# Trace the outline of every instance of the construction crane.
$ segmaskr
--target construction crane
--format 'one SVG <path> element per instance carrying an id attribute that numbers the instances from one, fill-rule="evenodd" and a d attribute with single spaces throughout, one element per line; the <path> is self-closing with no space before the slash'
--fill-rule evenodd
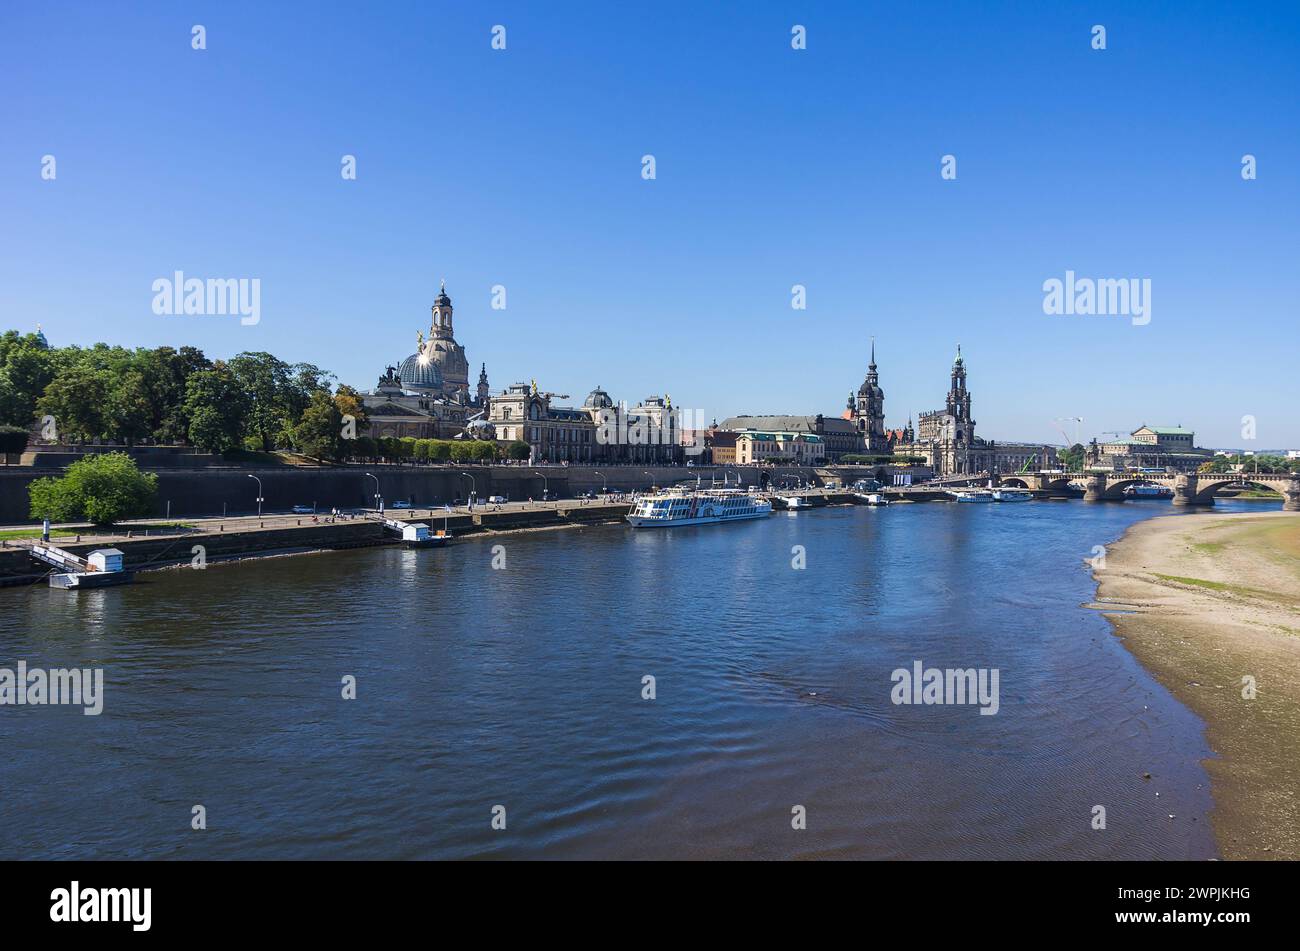
<path id="1" fill-rule="evenodd" d="M 1061 433 L 1068 449 L 1079 442 L 1079 425 L 1085 420 L 1081 417 L 1064 417 L 1054 419 L 1054 427 Z M 1059 425 L 1064 422 L 1075 422 L 1075 437 L 1072 442 L 1063 427 Z"/>

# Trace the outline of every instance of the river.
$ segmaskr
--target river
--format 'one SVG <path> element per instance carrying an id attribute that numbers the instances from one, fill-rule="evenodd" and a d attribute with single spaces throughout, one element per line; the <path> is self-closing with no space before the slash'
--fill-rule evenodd
<path id="1" fill-rule="evenodd" d="M 609 526 L 460 539 L 444 550 L 363 549 L 146 573 L 132 586 L 73 593 L 41 587 L 0 590 L 0 666 L 103 668 L 105 708 L 95 717 L 75 707 L 0 706 L 0 858 L 1034 858 L 1203 859 L 1215 856 L 1202 724 L 1135 662 L 1089 603 L 1096 590 L 1084 560 L 1139 519 L 1172 511 L 1168 503 L 1087 504 L 1075 501 L 1000 505 L 915 504 L 778 513 L 762 521 L 655 531 Z M 998 669 L 1000 702 L 994 716 L 973 705 L 895 705 L 891 672 L 919 661 L 926 667 Z M 344 677 L 356 677 L 356 699 L 342 698 Z M 195 805 L 203 806 L 206 829 L 191 828 Z M 1105 808 L 1105 829 L 1094 828 L 1097 805 Z"/>

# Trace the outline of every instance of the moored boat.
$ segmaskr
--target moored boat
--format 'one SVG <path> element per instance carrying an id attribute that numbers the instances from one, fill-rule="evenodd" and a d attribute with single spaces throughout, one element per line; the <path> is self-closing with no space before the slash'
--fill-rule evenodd
<path id="1" fill-rule="evenodd" d="M 1125 498 L 1145 500 L 1171 498 L 1174 494 L 1173 490 L 1166 486 L 1151 484 L 1138 484 L 1127 487 L 1124 491 Z"/>
<path id="2" fill-rule="evenodd" d="M 994 501 L 999 502 L 1020 502 L 1031 501 L 1033 498 L 1032 491 L 1026 488 L 1010 487 L 999 487 L 992 490 Z"/>
<path id="3" fill-rule="evenodd" d="M 772 503 L 751 493 L 734 489 L 702 489 L 665 491 L 641 497 L 626 518 L 633 527 L 664 527 L 732 521 L 765 517 L 772 512 Z"/>

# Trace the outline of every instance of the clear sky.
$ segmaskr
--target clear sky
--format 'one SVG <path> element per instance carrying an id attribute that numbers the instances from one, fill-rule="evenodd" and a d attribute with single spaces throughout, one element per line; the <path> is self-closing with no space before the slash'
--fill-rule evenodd
<path id="1" fill-rule="evenodd" d="M 942 404 L 956 342 L 963 344 L 979 433 L 992 438 L 1061 441 L 1052 420 L 1081 415 L 1080 435 L 1159 424 L 1195 427 L 1202 445 L 1300 449 L 1300 240 L 1300 3 L 671 3 L 6 3 L 0 7 L 0 328 L 42 325 L 52 343 L 195 344 L 215 358 L 253 349 L 319 364 L 362 389 L 411 351 L 444 277 L 474 373 L 485 360 L 494 389 L 529 379 L 579 401 L 597 383 L 627 401 L 662 393 L 713 418 L 742 413 L 838 413 L 863 379 L 874 334 L 889 426 Z M 1069 270 L 1086 277 L 1151 279 L 1151 321 L 1043 314 L 1043 282 Z M 197 278 L 261 278 L 261 319 L 155 316 L 151 283 L 178 270 Z M 1257 417 L 1258 441 L 1240 440 L 1241 416 Z M 807 310 L 790 308 L 792 284 L 807 286 Z M 791 50 L 792 25 L 807 26 L 807 50 Z M 957 180 L 940 178 L 942 155 L 957 157 Z M 506 26 L 507 49 L 490 48 L 492 25 Z M 492 285 L 506 286 L 507 309 L 490 308 Z M 192 25 L 205 25 L 207 50 L 191 49 Z M 1258 159 L 1257 181 L 1240 176 L 1245 153 Z M 1107 50 L 1091 49 L 1093 24 L 1105 25 Z M 357 180 L 339 175 L 345 154 L 356 155 Z M 656 156 L 657 179 L 642 179 L 642 155 Z M 57 179 L 40 178 L 45 154 L 56 156 Z"/>

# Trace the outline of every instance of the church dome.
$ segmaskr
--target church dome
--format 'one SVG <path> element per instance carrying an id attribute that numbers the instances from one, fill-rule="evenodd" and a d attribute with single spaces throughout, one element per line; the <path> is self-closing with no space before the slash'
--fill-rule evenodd
<path id="1" fill-rule="evenodd" d="M 442 390 L 444 382 L 442 372 L 434 361 L 419 354 L 412 354 L 402 361 L 398 373 L 402 388 L 410 390 Z"/>
<path id="2" fill-rule="evenodd" d="M 883 399 L 883 390 L 878 385 L 874 385 L 865 381 L 858 391 L 858 395 L 864 397 L 874 397 L 878 399 Z"/>
<path id="3" fill-rule="evenodd" d="M 584 408 L 593 408 L 597 409 L 612 408 L 614 404 L 608 393 L 602 389 L 599 386 L 589 393 L 583 404 Z"/>

